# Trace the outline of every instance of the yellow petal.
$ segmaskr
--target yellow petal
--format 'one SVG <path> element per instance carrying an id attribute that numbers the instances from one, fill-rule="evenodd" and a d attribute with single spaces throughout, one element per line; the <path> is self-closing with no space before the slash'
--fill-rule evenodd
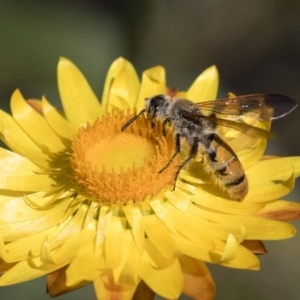
<path id="1" fill-rule="evenodd" d="M 291 191 L 294 186 L 295 178 L 294 169 L 294 165 L 275 159 L 268 160 L 264 160 L 260 161 L 246 171 L 250 186 L 249 192 L 244 201 L 256 202 L 265 202 L 269 200 L 277 199 L 287 194 Z"/>
<path id="2" fill-rule="evenodd" d="M 292 175 L 288 178 L 284 178 L 283 180 L 262 182 L 259 184 L 254 184 L 250 186 L 249 194 L 245 197 L 244 201 L 249 201 L 258 203 L 260 202 L 264 202 L 278 198 L 279 198 L 287 194 L 292 190 L 294 186 L 295 180 L 294 174 L 290 174 Z"/>
<path id="3" fill-rule="evenodd" d="M 137 106 L 137 111 L 140 111 L 145 108 L 145 98 L 146 98 L 159 94 L 165 94 L 166 92 L 166 83 L 165 72 L 164 68 L 160 66 L 156 66 L 143 72 L 141 85 L 140 90 L 138 97 L 138 99 L 135 105 L 136 108 Z"/>
<path id="4" fill-rule="evenodd" d="M 163 204 L 160 200 L 158 197 L 158 199 L 154 199 L 148 202 L 158 218 L 169 228 L 171 232 L 175 232 L 176 230 L 171 218 L 170 214 L 169 214 L 168 210 Z"/>
<path id="5" fill-rule="evenodd" d="M 123 252 L 124 250 L 126 257 L 126 258 L 123 262 L 118 268 L 113 270 L 114 281 L 119 284 L 120 283 L 134 285 L 138 284 L 138 283 L 140 279 L 138 275 L 139 273 L 140 267 L 140 263 L 142 255 L 138 252 L 133 240 L 131 230 L 126 230 L 126 238 L 124 248 Z"/>
<path id="6" fill-rule="evenodd" d="M 271 219 L 279 221 L 283 221 L 288 222 L 296 220 L 300 218 L 300 203 L 293 202 L 289 201 L 278 200 L 278 201 L 271 202 L 266 204 L 264 208 L 257 212 L 256 215 L 264 218 Z"/>
<path id="7" fill-rule="evenodd" d="M 59 91 L 61 99 L 66 116 L 67 120 L 77 128 L 84 124 L 88 122 L 93 123 L 98 117 L 102 115 L 102 111 L 101 106 L 98 100 L 85 78 L 80 71 L 72 62 L 65 58 L 61 58 L 58 65 L 58 83 Z"/>
<path id="8" fill-rule="evenodd" d="M 187 93 L 187 98 L 195 102 L 200 102 L 212 100 L 216 99 L 219 79 L 217 68 L 215 66 L 211 66 L 213 67 L 210 67 L 200 74 L 188 90 Z"/>
<path id="9" fill-rule="evenodd" d="M 205 263 L 203 262 L 184 255 L 179 258 L 179 260 L 183 274 L 184 278 L 184 286 L 183 293 L 192 299 L 211 300 L 214 298 L 215 292 L 215 284 L 211 275 Z"/>
<path id="10" fill-rule="evenodd" d="M 161 296 L 168 299 L 177 299 L 179 296 L 183 288 L 183 281 L 182 274 L 178 260 L 174 259 L 168 266 L 155 268 L 151 262 L 151 261 L 157 259 L 154 256 L 150 257 L 152 252 L 148 252 L 147 242 L 146 244 L 146 250 L 144 253 L 142 262 L 141 267 L 141 271 L 140 275 L 147 285 L 154 291 Z"/>
<path id="11" fill-rule="evenodd" d="M 57 264 L 65 264 L 69 261 L 75 256 L 76 252 L 74 249 L 79 250 L 91 241 L 95 236 L 96 227 L 95 224 L 95 220 L 91 220 L 91 221 L 87 226 L 82 229 L 82 224 L 86 215 L 87 209 L 86 205 L 82 205 L 77 211 L 73 218 L 67 226 L 55 237 L 51 239 L 49 238 L 42 244 L 41 251 L 41 259 L 42 263 Z M 52 252 L 52 249 L 56 249 L 59 245 L 60 247 L 54 252 Z"/>
<path id="12" fill-rule="evenodd" d="M 69 205 L 69 201 L 64 201 L 57 203 L 54 207 L 50 209 L 45 211 L 44 214 L 36 218 L 26 219 L 28 220 L 14 222 L 4 223 L 1 222 L 0 227 L 0 231 L 6 241 L 11 241 L 23 237 L 27 235 L 34 234 L 37 230 L 42 231 L 45 229 L 58 224 L 61 220 L 66 210 Z"/>
<path id="13" fill-rule="evenodd" d="M 132 232 L 135 243 L 138 250 L 140 254 L 143 252 L 144 248 L 144 238 L 143 217 L 141 211 L 137 208 L 129 204 L 123 207 L 123 208 L 126 218 L 132 229 Z"/>
<path id="14" fill-rule="evenodd" d="M 228 238 L 227 238 L 225 246 L 223 242 L 219 241 L 219 249 L 216 251 L 211 253 L 211 258 L 212 262 L 217 263 L 219 263 L 229 261 L 235 258 L 239 245 L 236 240 L 232 234 L 229 234 Z"/>
<path id="15" fill-rule="evenodd" d="M 233 259 L 228 261 L 222 262 L 219 264 L 229 267 L 233 268 L 242 269 L 258 270 L 260 266 L 260 264 L 259 260 L 256 255 L 255 255 L 248 250 L 244 247 L 240 245 L 239 246 L 236 255 Z"/>
<path id="16" fill-rule="evenodd" d="M 104 112 L 110 112 L 112 108 L 117 108 L 122 109 L 133 108 L 136 101 L 140 85 L 138 77 L 134 68 L 130 62 L 121 57 L 112 63 L 107 74 L 103 93 L 102 100 L 102 105 Z"/>
<path id="17" fill-rule="evenodd" d="M 112 212 L 109 212 L 108 214 L 109 208 L 108 206 L 102 206 L 100 209 L 99 219 L 98 220 L 97 224 L 96 243 L 96 248 L 103 244 L 104 241 L 107 233 L 107 229 L 112 215 Z"/>
<path id="18" fill-rule="evenodd" d="M 208 262 L 214 262 L 216 261 L 212 260 L 211 252 L 206 249 L 201 246 L 203 245 L 196 244 L 183 237 L 179 236 L 176 238 L 176 242 L 181 253 L 194 258 L 200 260 Z"/>
<path id="19" fill-rule="evenodd" d="M 106 267 L 103 263 L 103 265 L 99 264 L 99 261 L 95 258 L 94 245 L 94 241 L 92 240 L 86 244 L 77 251 L 70 264 L 66 272 L 67 277 L 66 286 L 76 286 L 82 282 L 89 281 L 93 281 L 104 272 L 100 270 Z"/>
<path id="20" fill-rule="evenodd" d="M 78 128 L 77 128 L 66 120 L 47 100 L 44 96 L 42 99 L 42 103 L 43 113 L 48 123 L 51 127 L 59 136 L 69 140 L 72 140 L 77 132 Z"/>
<path id="21" fill-rule="evenodd" d="M 230 216 L 230 220 L 238 222 L 246 228 L 247 232 L 247 239 L 260 240 L 277 240 L 289 238 L 295 235 L 296 231 L 294 227 L 289 223 L 265 219 L 257 217 L 244 217 Z M 228 222 L 229 218 L 228 220 L 224 219 L 223 222 Z"/>
<path id="22" fill-rule="evenodd" d="M 175 226 L 178 234 L 183 236 L 196 244 L 200 244 L 204 248 L 214 251 L 215 245 L 213 241 L 206 232 L 203 231 L 203 227 L 203 223 L 207 223 L 205 219 L 201 219 L 197 222 L 196 217 L 191 214 L 187 212 L 184 212 L 179 209 L 177 209 L 168 203 L 164 204 L 172 218 L 172 222 Z M 204 225 L 206 228 L 207 224 Z"/>
<path id="23" fill-rule="evenodd" d="M 248 170 L 248 174 L 249 178 L 253 184 L 255 184 L 265 178 L 268 180 L 280 180 L 290 176 L 295 171 L 292 163 L 288 161 L 282 160 L 281 158 L 275 159 L 261 160 L 254 166 Z M 261 176 L 254 176 L 255 172 Z"/>
<path id="24" fill-rule="evenodd" d="M 175 248 L 176 250 L 176 245 L 174 240 L 169 230 L 165 224 L 158 219 L 156 215 L 149 215 L 143 217 L 143 224 L 145 231 L 145 232 L 148 237 L 162 254 L 168 259 L 172 258 L 174 256 Z"/>
<path id="25" fill-rule="evenodd" d="M 35 256 L 39 255 L 41 246 L 47 236 L 54 236 L 57 232 L 57 226 L 51 226 L 53 227 L 47 228 L 40 232 L 36 232 L 31 235 L 19 238 L 11 242 L 6 244 L 3 248 L 6 252 L 1 257 L 7 262 L 16 262 L 22 260 L 26 260 L 29 256 L 33 255 Z"/>
<path id="26" fill-rule="evenodd" d="M 292 157 L 288 158 L 288 156 L 286 159 L 290 159 L 293 161 L 291 162 L 294 168 L 296 178 L 297 177 L 299 177 L 300 175 L 300 157 Z M 286 158 L 282 158 L 284 159 Z"/>
<path id="27" fill-rule="evenodd" d="M 300 158 L 299 156 L 295 157 L 297 156 L 293 157 L 274 157 L 266 160 L 276 160 L 272 163 L 276 163 L 278 168 L 282 165 L 289 164 L 293 165 L 294 170 L 296 178 L 300 176 Z"/>
<path id="28" fill-rule="evenodd" d="M 148 263 L 153 267 L 158 269 L 162 269 L 169 266 L 173 263 L 175 255 L 169 259 L 166 259 L 163 254 L 159 251 L 156 246 L 150 239 L 146 238 L 145 243 L 145 251 L 144 249 L 143 256 L 146 250 L 148 254 L 147 259 Z"/>
<path id="29" fill-rule="evenodd" d="M 0 111 L 0 116 L 1 120 L 0 127 L 1 137 L 9 148 L 15 152 L 20 154 L 40 166 L 47 166 L 48 155 L 42 152 L 40 148 L 33 142 L 10 115 L 1 110 Z"/>
<path id="30" fill-rule="evenodd" d="M 47 266 L 43 269 L 45 270 L 32 268 L 28 261 L 21 261 L 9 270 L 3 274 L 0 278 L 0 286 L 5 286 L 7 285 L 19 283 L 31 280 L 45 275 L 50 272 L 54 271 L 57 269 L 61 267 L 62 266 Z"/>
<path id="31" fill-rule="evenodd" d="M 172 199 L 172 203 L 173 203 L 178 207 L 186 207 L 187 203 L 184 203 L 187 201 L 198 204 L 202 207 L 225 213 L 233 214 L 238 215 L 247 215 L 255 213 L 260 211 L 264 206 L 264 204 L 258 203 L 253 203 L 230 201 L 224 201 L 224 198 L 220 198 L 213 195 L 211 193 L 205 192 L 198 188 L 196 195 L 187 194 L 183 192 L 179 189 L 177 189 L 173 192 L 169 193 L 168 198 Z M 185 179 L 185 177 L 182 178 Z"/>
<path id="32" fill-rule="evenodd" d="M 244 234 L 243 230 L 238 226 L 241 226 L 245 228 L 247 232 L 247 239 L 262 240 L 284 239 L 291 237 L 295 234 L 295 228 L 291 225 L 287 223 L 261 218 L 254 216 L 244 216 L 228 215 L 220 213 L 210 212 L 206 212 L 200 209 L 198 215 L 206 218 L 206 219 L 211 221 L 212 225 L 214 224 L 218 224 L 218 227 L 223 228 L 225 232 L 228 231 L 235 235 L 239 235 L 243 236 Z"/>
<path id="33" fill-rule="evenodd" d="M 45 214 L 45 211 L 32 209 L 26 202 L 23 197 L 19 198 L 15 198 L 15 199 L 0 203 L 0 211 L 1 223 L 10 223 L 23 221 L 30 220 L 41 217 Z"/>
<path id="34" fill-rule="evenodd" d="M 235 258 L 237 250 L 239 245 L 236 240 L 232 234 L 229 234 L 228 238 L 226 242 L 226 246 L 223 253 L 220 261 L 222 262 L 231 260 Z"/>
<path id="35" fill-rule="evenodd" d="M 190 201 L 186 199 L 182 200 L 177 199 L 176 202 L 175 197 L 170 199 L 173 205 L 184 213 L 191 223 L 197 224 L 201 223 L 200 227 L 203 233 L 201 234 L 207 236 L 204 241 L 210 238 L 214 243 L 217 240 L 226 240 L 228 237 L 228 232 L 232 232 L 238 240 L 242 239 L 244 234 L 239 223 L 230 221 L 230 218 L 227 219 L 227 215 L 222 212 L 216 212 L 210 209 L 206 209 L 203 207 L 199 207 L 195 205 Z M 202 243 L 200 243 L 201 247 L 206 247 L 209 249 L 209 244 Z M 223 219 L 225 219 L 228 221 L 224 224 Z M 177 241 L 178 236 L 175 240 Z"/>
<path id="36" fill-rule="evenodd" d="M 13 93 L 11 100 L 11 107 L 12 113 L 14 118 L 22 128 L 28 135 L 41 149 L 45 151 L 46 149 L 52 152 L 59 151 L 65 148 L 62 142 L 49 126 L 44 117 L 40 114 L 27 103 L 18 90 Z"/>
<path id="37" fill-rule="evenodd" d="M 105 251 L 106 267 L 110 269 L 119 267 L 126 259 L 126 249 L 125 244 L 126 246 L 125 223 L 125 218 L 116 217 L 112 216 L 108 225 L 106 238 L 105 241 Z"/>
<path id="38" fill-rule="evenodd" d="M 4 149 L 0 147 L 0 166 L 1 170 L 0 179 L 0 188 L 2 189 L 20 191 L 26 192 L 41 191 L 39 190 L 45 191 L 49 190 L 55 183 L 47 174 L 41 174 L 41 170 L 40 170 L 31 162 L 28 159 L 17 154 Z"/>

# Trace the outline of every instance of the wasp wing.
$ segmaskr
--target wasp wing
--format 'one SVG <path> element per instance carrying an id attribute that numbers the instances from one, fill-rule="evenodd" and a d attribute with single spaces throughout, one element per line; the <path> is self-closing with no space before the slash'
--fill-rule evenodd
<path id="1" fill-rule="evenodd" d="M 227 120 L 214 117 L 205 116 L 201 116 L 202 119 L 205 119 L 215 124 L 227 127 L 232 128 L 245 134 L 249 136 L 258 138 L 267 139 L 271 139 L 275 137 L 275 135 L 271 132 L 258 127 L 255 127 L 251 125 L 244 123 L 239 123 L 235 121 Z"/>
<path id="2" fill-rule="evenodd" d="M 233 119 L 238 119 L 244 115 L 258 120 L 265 121 L 269 121 L 283 117 L 288 114 L 298 106 L 296 101 L 288 97 L 280 95 L 272 94 L 253 94 L 251 95 L 247 95 L 230 98 L 219 99 L 215 101 L 211 101 L 199 103 L 196 104 L 201 110 L 202 112 L 206 112 L 210 114 L 220 114 L 220 118 Z"/>
<path id="3" fill-rule="evenodd" d="M 262 138 L 267 139 L 269 139 L 274 138 L 274 134 L 266 130 L 244 123 L 240 123 L 236 121 L 218 118 L 214 116 L 208 116 L 197 114 L 184 114 L 184 118 L 185 118 L 194 122 L 196 122 L 200 119 L 204 119 L 209 121 L 215 124 L 227 127 L 232 128 L 249 136 Z"/>

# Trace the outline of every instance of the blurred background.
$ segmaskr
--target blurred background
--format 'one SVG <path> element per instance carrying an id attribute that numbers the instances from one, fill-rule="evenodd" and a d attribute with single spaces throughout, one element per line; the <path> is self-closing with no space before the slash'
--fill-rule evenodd
<path id="1" fill-rule="evenodd" d="M 1 108 L 9 111 L 9 102 L 12 92 L 18 87 L 26 98 L 40 98 L 45 93 L 49 101 L 59 107 L 59 99 L 56 81 L 56 67 L 59 56 L 64 56 L 72 60 L 83 72 L 96 93 L 101 96 L 105 75 L 112 61 L 122 55 L 133 63 L 140 75 L 143 70 L 156 65 L 163 65 L 167 72 L 167 84 L 185 91 L 200 72 L 215 63 L 220 73 L 220 87 L 219 98 L 226 97 L 228 91 L 238 94 L 263 93 L 272 93 L 283 94 L 300 101 L 300 0 L 254 0 L 250 1 L 230 0 L 118 0 L 82 1 L 76 0 L 42 1 L 0 0 L 0 100 Z M 261 271 L 245 271 L 230 269 L 218 266 L 210 266 L 217 288 L 217 300 L 230 299 L 259 300 L 300 299 L 300 235 L 290 240 L 270 243 L 266 243 L 269 254 L 261 257 Z M 274 123 L 273 130 L 278 138 L 269 143 L 268 154 L 285 155 L 300 155 L 300 108 L 297 110 L 287 117 Z M 45 277 L 34 281 L 15 286 L 0 288 L 0 300 L 51 299 L 46 293 Z M 96 299 L 91 285 L 82 289 L 57 298 L 63 300 Z M 300 183 L 287 199 L 300 201 Z"/>

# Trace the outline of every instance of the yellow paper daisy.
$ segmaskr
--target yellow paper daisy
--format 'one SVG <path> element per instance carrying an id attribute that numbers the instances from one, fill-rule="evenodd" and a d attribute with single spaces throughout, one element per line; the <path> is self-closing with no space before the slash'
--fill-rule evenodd
<path id="1" fill-rule="evenodd" d="M 231 129 L 224 132 L 226 139 L 236 152 L 244 167 L 249 183 L 249 192 L 242 203 L 225 199 L 217 187 L 202 179 L 201 162 L 195 162 L 190 169 L 181 171 L 174 191 L 173 186 L 180 158 L 176 158 L 164 172 L 158 173 L 169 161 L 174 152 L 174 139 L 172 135 L 164 137 L 160 125 L 153 127 L 143 115 L 122 133 L 120 128 L 137 112 L 145 107 L 145 97 L 171 92 L 166 88 L 165 72 L 161 66 L 143 72 L 141 84 L 132 65 L 120 57 L 109 68 L 101 104 L 78 69 L 68 59 L 62 58 L 58 66 L 58 83 L 64 114 L 56 110 L 46 99 L 25 101 L 18 89 L 12 96 L 11 103 L 12 116 L 1 110 L 0 137 L 12 151 L 0 148 L 0 162 L 1 166 L 0 193 L 1 273 L 0 286 L 9 285 L 48 275 L 48 290 L 53 297 L 93 282 L 98 299 L 152 299 L 155 293 L 167 299 L 176 299 L 182 292 L 194 299 L 213 299 L 215 292 L 215 284 L 205 263 L 212 263 L 234 268 L 257 270 L 260 262 L 254 253 L 266 253 L 261 240 L 277 240 L 292 237 L 295 233 L 295 228 L 286 222 L 299 218 L 300 204 L 279 199 L 291 191 L 296 177 L 300 175 L 300 157 L 277 158 L 273 157 L 261 159 L 267 142 L 263 139 L 250 139 L 242 143 Z M 187 91 L 176 95 L 199 101 L 215 99 L 218 85 L 218 75 L 215 67 L 211 67 L 202 73 Z"/>

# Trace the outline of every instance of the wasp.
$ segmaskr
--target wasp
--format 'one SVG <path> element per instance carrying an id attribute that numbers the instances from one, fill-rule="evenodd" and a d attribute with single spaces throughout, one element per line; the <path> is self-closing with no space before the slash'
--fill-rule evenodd
<path id="1" fill-rule="evenodd" d="M 160 172 L 164 171 L 167 168 L 177 155 L 182 153 L 183 149 L 183 142 L 188 145 L 189 150 L 179 168 L 175 178 L 175 182 L 181 169 L 186 166 L 201 153 L 203 156 L 205 163 L 203 170 L 210 176 L 220 188 L 226 191 L 231 199 L 242 201 L 248 193 L 248 181 L 241 163 L 231 146 L 221 137 L 220 128 L 231 128 L 251 137 L 267 139 L 274 137 L 273 133 L 248 123 L 244 120 L 271 121 L 285 116 L 295 109 L 297 105 L 296 101 L 286 96 L 271 94 L 254 94 L 221 99 L 215 101 L 211 101 L 196 103 L 190 100 L 173 97 L 168 95 L 160 94 L 146 99 L 146 103 L 145 108 L 127 122 L 122 128 L 123 131 L 142 114 L 146 113 L 147 117 L 154 126 L 156 120 L 161 121 L 164 136 L 168 128 L 172 128 L 172 133 L 175 137 L 175 147 L 174 154 L 169 162 Z"/>

